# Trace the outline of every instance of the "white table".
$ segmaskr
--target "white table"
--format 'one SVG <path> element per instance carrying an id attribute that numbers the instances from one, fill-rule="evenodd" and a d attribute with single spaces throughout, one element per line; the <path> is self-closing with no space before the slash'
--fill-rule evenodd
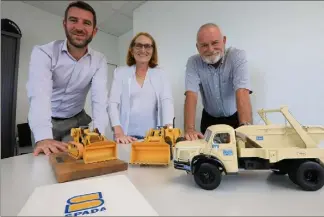
<path id="1" fill-rule="evenodd" d="M 107 175 L 126 174 L 131 181 L 153 207 L 161 216 L 166 215 L 192 215 L 196 216 L 213 215 L 257 215 L 262 216 L 266 215 L 315 216 L 324 216 L 324 188 L 316 192 L 305 192 L 294 186 L 290 181 L 287 176 L 278 176 L 269 171 L 255 172 L 257 171 L 243 171 L 237 176 L 223 176 L 222 182 L 218 188 L 212 191 L 203 190 L 197 187 L 191 175 L 187 175 L 184 171 L 175 170 L 171 164 L 169 167 L 142 167 L 129 165 L 129 170 Z M 1 160 L 1 216 L 17 215 L 33 191 L 37 186 L 53 184 L 57 182 L 56 181 L 47 156 L 43 155 L 35 157 L 31 154 L 28 154 Z M 129 156 L 129 145 L 119 145 L 119 158 L 128 162 Z"/>

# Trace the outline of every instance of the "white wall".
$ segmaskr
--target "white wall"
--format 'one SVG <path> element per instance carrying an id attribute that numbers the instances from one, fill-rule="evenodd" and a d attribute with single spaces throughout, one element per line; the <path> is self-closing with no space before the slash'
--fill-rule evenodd
<path id="1" fill-rule="evenodd" d="M 128 50 L 129 45 L 133 37 L 133 30 L 131 30 L 126 33 L 118 37 L 118 41 L 119 57 L 119 65 L 126 65 L 126 58 Z"/>
<path id="2" fill-rule="evenodd" d="M 152 34 L 157 41 L 160 63 L 166 70 L 172 84 L 175 98 L 176 122 L 177 127 L 183 127 L 184 81 L 185 66 L 189 56 L 198 53 L 195 47 L 196 33 L 200 25 L 209 22 L 215 22 L 220 26 L 227 37 L 227 46 L 233 46 L 247 51 L 249 66 L 254 93 L 251 97 L 253 105 L 255 123 L 261 123 L 255 111 L 261 108 L 277 108 L 284 104 L 289 106 L 292 113 L 303 124 L 324 124 L 324 103 L 323 99 L 324 87 L 324 43 L 323 39 L 324 31 L 324 2 L 245 2 L 237 2 L 231 1 L 225 2 L 215 1 L 201 2 L 193 1 L 183 2 L 152 1 L 146 3 L 134 11 L 133 32 L 146 31 Z M 202 106 L 200 102 L 197 113 L 196 126 L 199 130 Z"/>
<path id="3" fill-rule="evenodd" d="M 47 43 L 53 40 L 65 39 L 65 35 L 62 24 L 63 18 L 51 14 L 22 2 L 14 1 L 13 2 L 1 1 L 1 18 L 8 18 L 14 21 L 21 28 L 22 33 L 20 52 L 18 82 L 17 99 L 17 115 L 16 122 L 19 123 L 26 122 L 29 106 L 26 91 L 26 84 L 28 76 L 28 68 L 31 51 L 34 45 Z M 98 31 L 90 46 L 106 55 L 107 61 L 114 64 L 118 64 L 119 60 L 118 51 L 118 38 L 114 36 Z M 86 110 L 90 116 L 91 114 L 91 109 L 89 93 L 86 104 Z"/>

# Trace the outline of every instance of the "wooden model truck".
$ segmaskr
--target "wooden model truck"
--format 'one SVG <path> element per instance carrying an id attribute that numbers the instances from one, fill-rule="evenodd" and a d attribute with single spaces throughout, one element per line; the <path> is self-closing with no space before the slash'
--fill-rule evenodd
<path id="1" fill-rule="evenodd" d="M 180 137 L 181 133 L 181 129 L 172 127 L 158 127 L 155 129 L 150 129 L 146 134 L 144 141 L 133 142 L 131 146 L 130 164 L 136 164 L 159 165 L 168 165 L 173 158 L 173 147 Z"/>
<path id="2" fill-rule="evenodd" d="M 74 141 L 68 142 L 68 153 L 72 158 L 77 159 L 83 159 L 84 163 L 89 164 L 87 163 L 92 163 L 105 161 L 117 159 L 117 147 L 115 142 L 107 140 L 96 128 L 92 132 L 86 128 L 87 129 L 82 128 L 71 128 L 71 135 Z"/>
<path id="3" fill-rule="evenodd" d="M 261 109 L 258 113 L 264 121 L 266 125 L 247 125 L 234 129 L 227 125 L 214 125 L 209 127 L 205 132 L 204 139 L 193 141 L 180 141 L 175 145 L 174 160 L 174 169 L 184 170 L 194 175 L 194 179 L 197 185 L 203 189 L 207 190 L 211 190 L 216 188 L 220 185 L 222 174 L 237 174 L 239 169 L 254 170 L 272 170 L 277 174 L 288 174 L 290 180 L 304 190 L 309 191 L 315 191 L 322 188 L 324 184 L 324 126 L 301 126 L 290 113 L 287 107 L 283 105 L 280 109 L 266 110 Z M 272 112 L 280 112 L 290 124 L 282 125 L 271 124 L 265 114 Z"/>

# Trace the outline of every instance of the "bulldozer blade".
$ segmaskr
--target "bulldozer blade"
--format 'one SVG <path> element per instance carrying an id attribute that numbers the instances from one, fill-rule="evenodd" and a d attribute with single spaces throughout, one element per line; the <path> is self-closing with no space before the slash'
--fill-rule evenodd
<path id="1" fill-rule="evenodd" d="M 68 155 L 77 160 L 82 158 L 84 150 L 83 144 L 73 141 L 69 141 L 71 142 L 68 142 Z"/>
<path id="2" fill-rule="evenodd" d="M 134 142 L 136 143 L 132 143 L 131 149 L 131 153 L 130 164 L 140 164 L 159 165 L 168 165 L 170 162 L 170 147 L 167 143 L 161 142 Z"/>
<path id="3" fill-rule="evenodd" d="M 101 141 L 99 142 L 95 142 L 91 144 L 86 146 L 83 154 L 83 158 L 85 163 L 91 163 L 104 161 L 117 159 L 117 150 L 116 143 L 109 141 Z"/>

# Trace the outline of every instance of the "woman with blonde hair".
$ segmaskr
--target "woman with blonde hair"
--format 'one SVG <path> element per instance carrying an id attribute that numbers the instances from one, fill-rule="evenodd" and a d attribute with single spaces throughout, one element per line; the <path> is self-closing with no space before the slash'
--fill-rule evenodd
<path id="1" fill-rule="evenodd" d="M 145 134 L 150 128 L 154 128 L 158 126 L 169 126 L 173 124 L 174 112 L 173 99 L 171 85 L 167 79 L 164 71 L 158 67 L 158 58 L 156 42 L 149 33 L 139 32 L 132 40 L 129 46 L 127 57 L 127 66 L 117 67 L 114 72 L 114 77 L 110 91 L 108 111 L 111 125 L 114 132 L 114 138 L 117 143 L 130 143 L 139 138 L 143 138 Z"/>

